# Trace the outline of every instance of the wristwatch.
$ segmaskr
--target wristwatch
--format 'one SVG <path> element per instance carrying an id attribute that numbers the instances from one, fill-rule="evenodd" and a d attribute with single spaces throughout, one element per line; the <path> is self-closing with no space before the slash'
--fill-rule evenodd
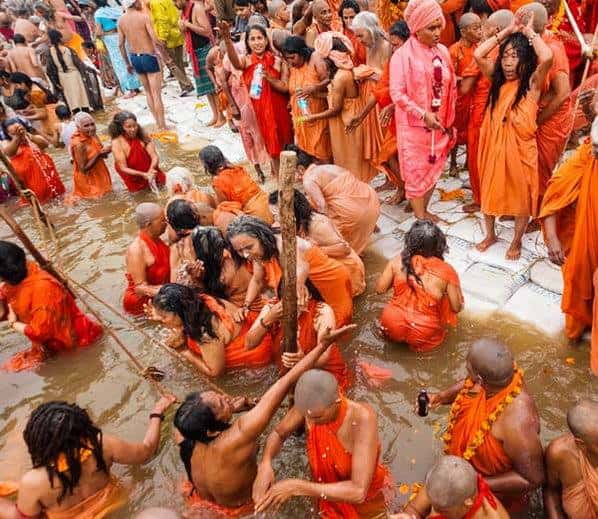
<path id="1" fill-rule="evenodd" d="M 164 421 L 165 417 L 163 413 L 152 413 L 149 415 L 150 419 L 150 420 L 154 418 L 158 418 L 161 420 L 159 421 Z"/>

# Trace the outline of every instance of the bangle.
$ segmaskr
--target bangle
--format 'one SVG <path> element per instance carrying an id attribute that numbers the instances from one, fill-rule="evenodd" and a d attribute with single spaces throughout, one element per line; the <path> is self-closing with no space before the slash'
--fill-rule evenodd
<path id="1" fill-rule="evenodd" d="M 261 317 L 259 323 L 260 321 L 260 325 L 267 330 L 269 330 L 271 327 L 271 325 L 267 325 L 264 321 L 263 317 Z"/>
<path id="2" fill-rule="evenodd" d="M 498 34 L 495 34 L 494 36 L 496 40 L 496 44 L 500 46 L 501 42 L 500 38 L 499 38 Z"/>
<path id="3" fill-rule="evenodd" d="M 161 420 L 159 421 L 164 421 L 165 417 L 163 413 L 152 413 L 149 415 L 150 419 L 150 420 L 155 418 L 159 418 Z"/>

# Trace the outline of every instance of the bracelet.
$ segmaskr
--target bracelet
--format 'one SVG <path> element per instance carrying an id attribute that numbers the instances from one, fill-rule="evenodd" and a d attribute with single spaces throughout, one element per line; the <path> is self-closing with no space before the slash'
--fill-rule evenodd
<path id="1" fill-rule="evenodd" d="M 496 40 L 497 45 L 499 45 L 500 47 L 501 41 L 499 37 L 498 34 L 495 34 L 494 36 Z"/>
<path id="2" fill-rule="evenodd" d="M 271 325 L 266 325 L 266 323 L 264 321 L 263 317 L 261 317 L 259 323 L 260 321 L 260 325 L 267 330 L 269 330 L 271 327 Z"/>
<path id="3" fill-rule="evenodd" d="M 159 421 L 164 421 L 165 417 L 163 413 L 152 413 L 149 415 L 150 419 L 150 420 L 155 418 L 159 418 L 161 420 Z"/>

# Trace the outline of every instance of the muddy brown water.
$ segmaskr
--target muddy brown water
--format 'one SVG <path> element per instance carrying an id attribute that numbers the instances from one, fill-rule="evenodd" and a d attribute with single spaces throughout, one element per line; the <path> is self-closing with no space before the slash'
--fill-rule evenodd
<path id="1" fill-rule="evenodd" d="M 356 300 L 354 321 L 359 329 L 342 347 L 347 361 L 356 371 L 356 380 L 349 397 L 368 402 L 377 411 L 383 461 L 391 468 L 396 484 L 412 484 L 421 480 L 442 447 L 440 437 L 445 426 L 448 407 L 432 412 L 424 419 L 412 413 L 413 400 L 422 386 L 434 391 L 444 388 L 465 375 L 464 358 L 469 344 L 478 338 L 489 336 L 501 339 L 512 348 L 540 411 L 544 444 L 566 429 L 565 411 L 577 398 L 597 396 L 598 380 L 589 376 L 587 344 L 580 347 L 568 344 L 564 337 L 547 337 L 529 325 L 499 314 L 480 319 L 464 314 L 441 348 L 427 355 L 413 353 L 404 346 L 386 342 L 378 331 L 378 317 L 389 295 L 377 296 L 372 291 L 385 260 L 367 251 L 364 257 L 367 270 L 368 292 Z M 41 403 L 53 399 L 73 401 L 86 408 L 103 431 L 131 440 L 141 441 L 147 426 L 149 413 L 157 397 L 150 385 L 139 377 L 128 360 L 107 336 L 92 347 L 51 359 L 36 371 L 0 374 L 1 411 L 0 416 L 0 480 L 17 479 L 30 464 L 21 433 L 31 410 Z M 113 175 L 115 192 L 99 201 L 80 202 L 70 208 L 56 202 L 47 207 L 58 226 L 62 260 L 66 272 L 119 309 L 124 286 L 124 252 L 136 232 L 131 212 L 138 202 L 157 200 L 151 193 L 129 195 L 117 176 Z M 131 486 L 129 505 L 113 517 L 126 518 L 148 506 L 167 506 L 182 510 L 184 504 L 177 491 L 184 469 L 172 440 L 171 420 L 166 420 L 159 454 L 144 467 L 115 467 L 114 472 Z M 130 330 L 124 322 L 94 303 L 105 320 L 145 365 L 154 365 L 166 370 L 165 386 L 181 397 L 191 391 L 203 389 L 202 380 L 193 370 L 157 347 L 153 347 L 139 334 Z M 230 373 L 217 382 L 233 395 L 260 396 L 277 377 L 273 368 L 259 371 Z M 278 477 L 309 477 L 303 438 L 293 437 L 287 442 L 275 466 Z M 195 172 L 197 184 L 208 185 L 208 179 L 200 171 L 195 152 L 184 152 L 173 146 L 160 146 L 163 170 L 178 165 L 185 165 Z M 371 387 L 356 367 L 360 359 L 392 370 L 392 378 L 379 387 Z M 27 345 L 23 338 L 2 326 L 0 330 L 0 363 Z M 275 516 L 294 518 L 315 516 L 311 502 L 301 499 L 293 501 Z M 41 240 L 27 208 L 22 208 L 14 214 L 36 243 Z M 68 189 L 71 185 L 71 167 L 64 151 L 53 154 Z M 543 516 L 537 495 L 528 514 L 533 518 Z M 0 225 L 0 239 L 11 235 L 5 227 Z M 154 325 L 140 322 L 151 333 L 158 333 Z M 407 498 L 397 493 L 394 507 Z"/>

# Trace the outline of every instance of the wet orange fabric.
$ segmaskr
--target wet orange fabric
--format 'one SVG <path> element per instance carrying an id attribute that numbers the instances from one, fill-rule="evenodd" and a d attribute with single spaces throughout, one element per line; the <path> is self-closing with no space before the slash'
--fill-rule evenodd
<path id="1" fill-rule="evenodd" d="M 213 179 L 212 184 L 213 188 L 228 201 L 238 202 L 242 205 L 241 209 L 245 214 L 259 218 L 270 224 L 274 221 L 269 209 L 267 194 L 261 190 L 244 168 L 240 166 L 230 166 L 220 171 Z"/>
<path id="2" fill-rule="evenodd" d="M 447 332 L 446 325 L 456 326 L 457 322 L 457 314 L 453 312 L 447 293 L 439 301 L 431 296 L 415 279 L 411 278 L 407 281 L 397 276 L 393 282 L 394 292 L 393 297 L 384 309 L 381 316 L 381 325 L 386 335 L 395 342 L 406 342 L 412 350 L 422 352 L 431 350 L 437 347 L 444 341 Z M 460 281 L 457 273 L 449 264 L 436 257 L 425 258 L 421 256 L 413 256 L 412 261 L 413 268 L 418 277 L 428 273 L 440 278 L 460 289 Z"/>
<path id="3" fill-rule="evenodd" d="M 22 143 L 19 147 L 16 154 L 9 159 L 15 170 L 16 175 L 23 183 L 26 189 L 31 190 L 42 204 L 51 199 L 65 193 L 65 188 L 60 178 L 55 165 L 50 155 L 42 151 L 33 143 Z"/>
<path id="4" fill-rule="evenodd" d="M 104 160 L 100 158 L 91 169 L 86 172 L 82 172 L 78 167 L 76 161 L 73 161 L 73 182 L 74 186 L 73 195 L 77 197 L 86 198 L 98 198 L 113 190 L 110 174 Z M 70 144 L 71 152 L 71 156 L 74 156 L 73 151 L 76 145 L 86 145 L 86 160 L 88 161 L 99 152 L 102 150 L 103 146 L 98 138 L 86 135 L 79 131 L 77 131 L 72 135 Z"/>
<path id="5" fill-rule="evenodd" d="M 338 415 L 334 421 L 324 424 L 313 424 L 307 423 L 307 432 L 306 447 L 313 480 L 319 483 L 333 483 L 350 480 L 352 469 L 352 454 L 347 452 L 336 436 L 346 417 L 348 404 L 346 399 L 342 398 L 339 407 Z M 320 515 L 328 519 L 356 519 L 362 517 L 372 517 L 385 512 L 385 506 L 382 490 L 389 483 L 390 477 L 388 469 L 378 462 L 375 468 L 371 483 L 364 504 L 354 504 L 324 500 L 319 500 Z"/>
<path id="6" fill-rule="evenodd" d="M 191 511 L 192 518 L 196 512 L 200 514 L 199 517 L 207 517 L 215 519 L 223 517 L 231 517 L 233 518 L 248 517 L 252 515 L 254 508 L 253 502 L 248 503 L 237 507 L 229 507 L 215 503 L 201 497 L 193 489 L 193 485 L 190 481 L 185 481 L 182 486 L 182 490 L 186 496 L 185 500 Z"/>
<path id="7" fill-rule="evenodd" d="M 30 368 L 42 361 L 46 353 L 53 353 L 89 345 L 102 335 L 102 328 L 79 310 L 72 296 L 61 283 L 34 263 L 29 262 L 27 277 L 17 285 L 3 284 L 0 290 L 0 298 L 6 301 L 14 310 L 19 321 L 26 324 L 25 334 L 32 342 L 31 350 L 17 354 L 1 367 L 12 372 Z"/>
<path id="8" fill-rule="evenodd" d="M 455 409 L 456 413 L 452 435 L 445 453 L 461 457 L 476 433 L 480 429 L 482 424 L 513 389 L 521 384 L 521 374 L 517 370 L 510 384 L 493 396 L 486 398 L 486 392 L 481 387 L 478 393 L 469 392 L 462 400 L 459 409 Z M 473 457 L 469 460 L 473 467 L 484 476 L 492 476 L 502 474 L 512 469 L 512 463 L 505 452 L 500 442 L 489 431 L 485 434 L 483 443 L 476 450 Z"/>
<path id="9" fill-rule="evenodd" d="M 124 506 L 127 502 L 128 498 L 124 489 L 113 476 L 110 481 L 104 488 L 82 501 L 78 504 L 66 510 L 45 510 L 45 517 L 48 519 L 103 519 Z"/>
<path id="10" fill-rule="evenodd" d="M 276 293 L 283 274 L 279 261 L 277 257 L 270 258 L 272 259 L 262 261 L 261 265 L 264 271 L 264 281 L 267 287 Z M 253 273 L 253 262 L 247 261 L 246 266 L 250 273 Z"/>
<path id="11" fill-rule="evenodd" d="M 542 194 L 563 151 L 573 125 L 573 106 L 569 96 L 549 119 L 538 126 L 537 132 L 538 166 L 540 177 L 540 193 Z M 543 39 L 553 52 L 553 64 L 549 72 L 543 94 L 539 104 L 539 112 L 545 107 L 549 100 L 549 90 L 550 84 L 558 74 L 565 74 L 569 77 L 569 64 L 565 49 L 562 43 L 549 32 L 545 32 Z"/>
<path id="12" fill-rule="evenodd" d="M 518 105 L 513 109 L 513 104 L 519 84 L 517 80 L 507 82 L 502 86 L 499 97 L 494 108 L 488 105 L 480 133 L 478 166 L 481 177 L 481 207 L 484 214 L 498 216 L 506 215 L 517 216 L 536 216 L 539 208 L 539 192 L 540 182 L 538 170 L 538 157 L 536 137 L 536 118 L 538 107 L 537 103 L 527 96 L 519 101 Z"/>
<path id="13" fill-rule="evenodd" d="M 562 498 L 563 508 L 566 514 L 569 519 L 598 519 L 598 469 L 592 466 L 585 454 L 581 449 L 577 448 L 578 457 L 581 475 L 582 476 L 579 482 L 571 487 L 563 489 Z"/>
<path id="14" fill-rule="evenodd" d="M 320 160 L 329 161 L 332 156 L 329 127 L 327 119 L 298 124 L 298 118 L 305 115 L 299 107 L 296 93 L 298 89 L 319 84 L 320 80 L 313 64 L 307 62 L 301 67 L 290 67 L 288 88 L 290 95 L 290 103 L 294 126 L 295 143 L 298 147 Z M 327 104 L 326 99 L 310 95 L 306 100 L 309 114 L 321 113 L 327 110 Z"/>
<path id="15" fill-rule="evenodd" d="M 223 234 L 226 234 L 228 226 L 232 220 L 238 216 L 245 214 L 242 209 L 242 204 L 235 201 L 225 201 L 218 204 L 213 213 L 213 225 L 220 229 Z"/>
<path id="16" fill-rule="evenodd" d="M 325 302 L 331 306 L 334 312 L 338 328 L 348 324 L 352 321 L 353 309 L 351 278 L 348 269 L 343 265 L 337 261 L 328 257 L 318 246 L 313 246 L 305 252 L 304 258 L 309 265 L 309 272 L 308 277 L 320 293 Z"/>
<path id="17" fill-rule="evenodd" d="M 15 481 L 0 481 L 0 496 L 5 497 L 15 495 L 18 491 L 19 487 L 19 483 Z"/>
<path id="18" fill-rule="evenodd" d="M 569 338 L 576 339 L 593 323 L 593 304 L 595 296 L 593 281 L 593 276 L 598 267 L 598 206 L 595 202 L 598 198 L 598 160 L 593 156 L 591 143 L 588 138 L 575 152 L 555 173 L 551 179 L 544 197 L 540 219 L 557 213 L 557 231 L 567 254 L 563 270 L 564 287 L 561 307 L 566 316 L 566 333 Z M 598 374 L 598 343 L 592 342 L 592 370 Z"/>
<path id="19" fill-rule="evenodd" d="M 146 281 L 148 285 L 160 286 L 170 281 L 170 249 L 160 238 L 154 239 L 144 231 L 140 231 L 139 237 L 148 247 L 154 259 L 154 263 L 150 266 L 146 268 Z M 126 272 L 126 278 L 128 283 L 123 300 L 123 307 L 129 313 L 135 315 L 141 315 L 144 310 L 144 306 L 150 300 L 150 296 L 141 296 L 135 293 L 135 284 L 130 274 Z"/>
<path id="20" fill-rule="evenodd" d="M 471 68 L 474 59 L 473 55 L 477 45 L 468 45 L 462 39 L 450 46 L 449 50 L 456 76 L 460 78 L 468 77 L 463 74 Z M 458 94 L 456 105 L 456 116 L 454 124 L 457 130 L 457 145 L 461 145 L 467 143 L 467 131 L 471 106 L 471 102 L 473 95 L 473 90 L 464 95 Z"/>

